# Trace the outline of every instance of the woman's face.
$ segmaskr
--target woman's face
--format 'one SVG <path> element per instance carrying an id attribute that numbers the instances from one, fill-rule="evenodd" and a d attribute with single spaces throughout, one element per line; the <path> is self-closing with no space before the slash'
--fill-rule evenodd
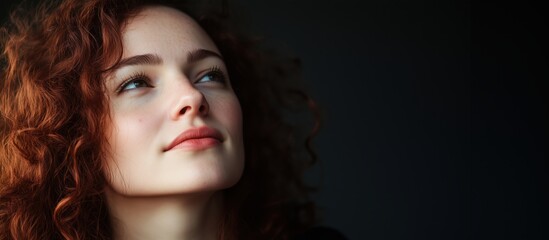
<path id="1" fill-rule="evenodd" d="M 114 72 L 105 78 L 111 111 L 112 125 L 108 132 L 110 148 L 106 174 L 111 190 L 127 196 L 144 196 L 191 193 L 220 190 L 234 185 L 242 174 L 244 163 L 241 110 L 236 96 L 230 84 L 226 67 L 215 44 L 193 19 L 180 11 L 166 7 L 148 7 L 131 19 L 123 29 L 123 59 Z"/>

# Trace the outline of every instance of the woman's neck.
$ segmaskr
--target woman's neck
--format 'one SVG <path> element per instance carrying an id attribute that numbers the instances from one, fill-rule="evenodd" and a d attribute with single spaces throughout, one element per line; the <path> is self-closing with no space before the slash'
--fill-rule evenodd
<path id="1" fill-rule="evenodd" d="M 215 240 L 221 217 L 223 205 L 222 193 L 205 193 L 189 195 L 166 196 L 144 197 L 129 197 L 121 195 L 107 188 L 106 195 L 107 201 L 109 208 L 113 230 L 115 240 L 154 239 L 177 240 L 184 240 L 188 239 L 199 240 Z"/>

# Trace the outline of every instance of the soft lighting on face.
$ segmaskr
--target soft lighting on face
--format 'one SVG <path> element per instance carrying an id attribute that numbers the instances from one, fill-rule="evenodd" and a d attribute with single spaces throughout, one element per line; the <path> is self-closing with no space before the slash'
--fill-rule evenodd
<path id="1" fill-rule="evenodd" d="M 112 127 L 109 135 L 112 155 L 108 160 L 108 169 L 106 176 L 113 191 L 128 196 L 179 194 L 220 190 L 234 185 L 240 178 L 244 165 L 244 158 L 241 111 L 239 103 L 230 83 L 229 76 L 221 54 L 213 42 L 198 24 L 184 13 L 168 7 L 149 7 L 130 20 L 123 30 L 124 56 L 116 70 L 106 78 L 112 119 Z"/>

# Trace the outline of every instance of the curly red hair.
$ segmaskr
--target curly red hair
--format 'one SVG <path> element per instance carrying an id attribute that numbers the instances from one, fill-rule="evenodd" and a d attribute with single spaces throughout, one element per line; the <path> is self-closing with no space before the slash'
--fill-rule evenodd
<path id="1" fill-rule="evenodd" d="M 104 157 L 107 153 L 105 130 L 110 120 L 104 90 L 102 75 L 118 62 L 122 54 L 121 29 L 126 20 L 148 3 L 141 1 L 91 0 L 66 0 L 56 4 L 42 4 L 31 14 L 22 10 L 12 12 L 11 23 L 1 29 L 0 114 L 0 239 L 110 239 L 112 232 L 103 193 L 106 182 L 103 172 L 105 168 Z M 284 117 L 288 111 L 300 106 L 314 110 L 314 104 L 308 97 L 292 85 L 299 67 L 299 61 L 280 61 L 258 51 L 253 41 L 236 33 L 227 23 L 225 14 L 200 11 L 180 4 L 166 3 L 154 3 L 175 7 L 193 16 L 212 38 L 224 55 L 235 91 L 242 105 L 246 154 L 246 168 L 239 183 L 225 192 L 226 210 L 220 233 L 220 239 L 284 239 L 311 226 L 315 221 L 314 207 L 306 195 L 310 190 L 301 179 L 302 171 L 316 160 L 310 148 L 310 141 L 318 126 L 317 120 L 312 130 L 303 134 Z"/>

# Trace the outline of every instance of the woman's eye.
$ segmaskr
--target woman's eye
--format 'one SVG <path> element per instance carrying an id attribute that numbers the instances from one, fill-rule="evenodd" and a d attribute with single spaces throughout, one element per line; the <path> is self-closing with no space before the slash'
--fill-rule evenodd
<path id="1" fill-rule="evenodd" d="M 118 93 L 120 93 L 134 89 L 146 87 L 152 88 L 153 86 L 149 84 L 149 81 L 147 77 L 145 76 L 135 76 L 137 77 L 133 77 L 123 83 L 120 87 L 118 91 Z"/>
<path id="2" fill-rule="evenodd" d="M 224 73 L 218 68 L 211 68 L 206 74 L 199 78 L 200 79 L 196 82 L 198 83 L 209 82 L 215 82 L 224 83 L 226 82 L 226 78 Z"/>

